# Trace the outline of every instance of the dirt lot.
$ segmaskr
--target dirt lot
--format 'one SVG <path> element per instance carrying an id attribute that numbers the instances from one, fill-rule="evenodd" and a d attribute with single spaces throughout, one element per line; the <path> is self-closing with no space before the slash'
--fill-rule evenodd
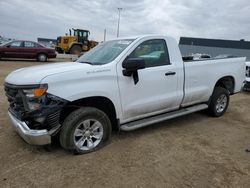
<path id="1" fill-rule="evenodd" d="M 3 88 L 4 78 L 12 71 L 18 68 L 39 64 L 34 61 L 0 61 L 0 166 L 0 187 L 200 187 L 250 187 L 250 154 L 245 151 L 246 148 L 250 149 L 250 93 L 243 93 L 232 96 L 228 112 L 222 118 L 213 118 L 209 117 L 204 113 L 197 113 L 131 132 L 123 132 L 114 134 L 110 144 L 101 150 L 87 155 L 75 156 L 65 152 L 58 146 L 51 152 L 47 152 L 41 147 L 34 147 L 24 143 L 20 137 L 13 131 L 7 116 L 7 109 L 8 105 L 4 93 Z"/>

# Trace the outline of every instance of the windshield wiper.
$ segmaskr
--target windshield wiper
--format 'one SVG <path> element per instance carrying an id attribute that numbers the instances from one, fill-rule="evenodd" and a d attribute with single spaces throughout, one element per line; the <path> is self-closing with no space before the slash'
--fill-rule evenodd
<path id="1" fill-rule="evenodd" d="M 78 62 L 80 63 L 84 63 L 87 64 L 94 65 L 92 62 L 82 61 Z"/>
<path id="2" fill-rule="evenodd" d="M 84 63 L 92 65 L 102 65 L 104 64 L 99 62 L 95 62 L 81 61 L 76 61 L 79 63 Z"/>

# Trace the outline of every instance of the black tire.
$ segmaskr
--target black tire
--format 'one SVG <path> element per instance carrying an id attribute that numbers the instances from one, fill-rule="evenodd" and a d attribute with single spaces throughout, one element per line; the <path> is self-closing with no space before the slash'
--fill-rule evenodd
<path id="1" fill-rule="evenodd" d="M 223 115 L 226 111 L 228 107 L 229 103 L 229 91 L 227 89 L 220 87 L 215 87 L 215 88 L 212 95 L 208 110 L 209 114 L 214 117 L 219 117 Z"/>
<path id="2" fill-rule="evenodd" d="M 48 58 L 46 54 L 42 53 L 41 53 L 37 55 L 37 60 L 40 62 L 46 62 Z"/>
<path id="3" fill-rule="evenodd" d="M 70 50 L 70 54 L 74 54 L 79 56 L 82 51 L 82 50 L 81 46 L 77 45 L 73 45 Z"/>
<path id="4" fill-rule="evenodd" d="M 111 123 L 107 115 L 99 109 L 91 107 L 85 107 L 74 111 L 70 114 L 67 117 L 64 121 L 62 127 L 60 134 L 60 143 L 62 147 L 66 150 L 74 152 L 76 154 L 83 154 L 95 151 L 101 148 L 105 145 L 106 145 L 111 136 L 112 126 L 111 128 Z M 95 120 L 102 125 L 102 134 L 103 134 L 101 139 L 97 139 L 94 143 L 98 140 L 99 143 L 95 146 L 91 147 L 91 149 L 85 149 L 88 147 L 89 141 L 90 138 L 85 137 L 85 134 L 82 134 L 80 139 L 76 141 L 77 137 L 76 135 L 76 131 L 77 127 L 79 130 L 79 125 L 85 128 L 84 121 Z M 85 140 L 82 145 L 80 149 L 79 147 L 81 146 L 77 146 L 77 142 L 82 138 L 86 139 Z M 93 136 L 92 139 L 92 144 L 93 142 Z M 92 127 L 93 129 L 93 125 L 92 123 Z M 85 133 L 87 132 L 86 130 Z"/>

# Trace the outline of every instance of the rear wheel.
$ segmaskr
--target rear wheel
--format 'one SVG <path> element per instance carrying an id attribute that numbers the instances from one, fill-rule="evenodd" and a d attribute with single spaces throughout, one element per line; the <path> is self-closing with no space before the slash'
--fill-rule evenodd
<path id="1" fill-rule="evenodd" d="M 46 62 L 47 60 L 47 55 L 45 54 L 38 54 L 37 59 L 39 62 Z"/>
<path id="2" fill-rule="evenodd" d="M 109 139 L 111 135 L 111 124 L 109 119 L 107 115 L 103 112 L 98 109 L 91 107 L 87 107 L 85 108 L 81 108 L 71 113 L 64 121 L 60 135 L 60 142 L 62 147 L 67 150 L 73 151 L 78 154 L 83 154 L 95 151 L 95 150 L 99 149 L 105 145 Z"/>
<path id="3" fill-rule="evenodd" d="M 70 50 L 70 54 L 74 54 L 79 56 L 82 51 L 82 50 L 81 46 L 77 45 L 73 45 L 75 46 L 72 46 Z"/>
<path id="4" fill-rule="evenodd" d="M 220 87 L 216 87 L 214 90 L 208 110 L 209 110 L 210 115 L 214 116 L 215 117 L 219 117 L 223 115 L 226 111 L 228 107 L 229 103 L 229 91 L 227 89 Z"/>

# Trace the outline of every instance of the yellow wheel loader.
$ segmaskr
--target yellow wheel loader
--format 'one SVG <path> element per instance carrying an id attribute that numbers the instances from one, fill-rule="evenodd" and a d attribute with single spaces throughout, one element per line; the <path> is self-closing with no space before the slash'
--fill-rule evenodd
<path id="1" fill-rule="evenodd" d="M 61 36 L 57 37 L 57 43 L 55 47 L 56 51 L 59 53 L 64 53 L 80 55 L 82 53 L 80 52 L 85 52 L 90 50 L 91 48 L 95 47 L 98 43 L 98 42 L 90 40 L 88 38 L 90 34 L 89 30 L 77 29 L 72 28 L 72 30 L 70 29 L 69 30 L 69 36 L 67 33 L 65 36 Z M 72 31 L 73 30 L 73 34 Z"/>

